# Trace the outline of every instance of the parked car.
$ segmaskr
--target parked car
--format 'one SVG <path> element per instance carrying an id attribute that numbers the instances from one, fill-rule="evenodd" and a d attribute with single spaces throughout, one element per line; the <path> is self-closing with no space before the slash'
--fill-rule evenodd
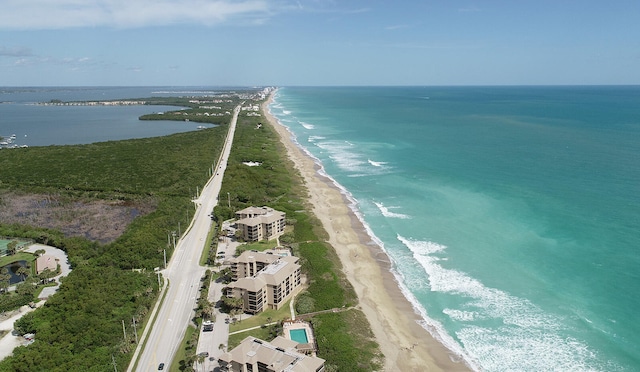
<path id="1" fill-rule="evenodd" d="M 164 363 L 160 363 L 158 367 L 158 370 L 163 370 L 165 366 L 165 365 Z"/>

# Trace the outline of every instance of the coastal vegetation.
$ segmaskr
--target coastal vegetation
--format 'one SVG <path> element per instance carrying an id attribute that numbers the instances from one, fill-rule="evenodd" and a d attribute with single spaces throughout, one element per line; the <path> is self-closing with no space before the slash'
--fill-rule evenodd
<path id="1" fill-rule="evenodd" d="M 12 310 L 31 303 L 37 300 L 37 295 L 45 284 L 45 279 L 51 276 L 52 272 L 45 270 L 41 275 L 35 275 L 34 262 L 36 259 L 36 255 L 29 253 L 20 252 L 16 253 L 15 248 L 18 244 L 15 240 L 7 245 L 7 255 L 0 258 L 0 314 Z M 15 273 L 21 276 L 21 281 L 14 284 L 16 290 L 8 290 L 11 285 L 10 281 L 12 276 L 9 271 L 9 267 L 16 265 L 18 267 Z M 15 264 L 24 263 L 24 266 Z"/>
<path id="2" fill-rule="evenodd" d="M 22 237 L 65 250 L 73 269 L 56 294 L 41 308 L 23 317 L 15 326 L 20 333 L 36 333 L 36 342 L 29 346 L 17 348 L 12 356 L 0 362 L 0 371 L 92 371 L 123 370 L 129 363 L 135 344 L 131 319 L 145 320 L 158 295 L 158 280 L 153 269 L 162 266 L 164 252 L 171 257 L 173 233 L 179 235 L 192 217 L 193 207 L 190 200 L 211 175 L 212 163 L 218 157 L 229 119 L 219 115 L 214 128 L 162 137 L 69 146 L 33 147 L 20 152 L 8 151 L 0 153 L 0 202 L 7 206 L 7 199 L 31 195 L 31 207 L 0 222 L 0 236 Z M 297 310 L 305 313 L 342 308 L 350 310 L 311 316 L 319 346 L 318 355 L 326 360 L 329 370 L 369 371 L 381 369 L 382 357 L 363 313 L 356 308 L 358 297 L 340 269 L 340 263 L 320 224 L 310 212 L 302 180 L 286 157 L 278 136 L 261 115 L 240 115 L 221 193 L 229 199 L 214 209 L 213 218 L 217 223 L 233 217 L 235 211 L 251 205 L 266 205 L 285 212 L 291 233 L 284 239 L 301 261 L 309 286 L 300 298 Z M 89 229 L 70 228 L 79 219 L 84 219 L 79 211 L 95 204 L 121 209 L 135 217 L 106 239 L 87 238 Z M 181 101 L 175 103 L 188 108 L 193 118 L 207 116 L 197 115 L 200 109 Z M 54 207 L 59 208 L 47 218 L 35 219 Z M 167 113 L 143 119 L 168 119 Z M 103 219 L 96 219 L 93 224 L 112 226 Z M 235 101 L 229 102 L 230 107 L 239 103 L 242 95 L 236 95 Z M 260 166 L 247 166 L 244 162 L 257 162 Z M 61 215 L 66 223 L 55 225 Z M 270 330 L 261 335 L 274 336 Z"/>
<path id="3" fill-rule="evenodd" d="M 335 309 L 346 309 L 357 305 L 357 296 L 341 270 L 341 264 L 332 246 L 326 242 L 327 235 L 320 223 L 313 215 L 306 199 L 307 193 L 300 176 L 286 156 L 286 152 L 275 130 L 268 125 L 260 125 L 267 120 L 262 116 L 239 116 L 234 143 L 222 186 L 221 195 L 228 193 L 228 203 L 222 203 L 214 209 L 214 217 L 220 221 L 233 217 L 235 211 L 251 206 L 268 206 L 286 213 L 288 226 L 294 226 L 288 244 L 300 259 L 303 272 L 307 276 L 308 287 L 295 302 L 302 302 L 303 307 L 297 306 L 297 313 L 307 313 Z M 369 371 L 380 370 L 382 357 L 365 315 L 359 310 L 354 308 L 348 311 L 340 311 L 311 317 L 318 343 L 318 356 L 325 359 L 329 369 L 343 371 Z M 245 332 L 229 341 L 229 347 L 249 335 L 263 338 L 271 333 L 266 329 L 260 328 L 253 333 Z M 246 162 L 262 163 L 260 166 L 246 166 Z"/>
<path id="4" fill-rule="evenodd" d="M 27 347 L 18 347 L 12 356 L 0 362 L 0 371 L 103 371 L 126 368 L 135 347 L 133 319 L 145 319 L 157 298 L 158 280 L 153 268 L 162 266 L 164 249 L 169 257 L 173 250 L 168 238 L 174 231 L 179 235 L 192 216 L 193 206 L 190 199 L 208 178 L 213 161 L 219 155 L 226 128 L 223 122 L 219 127 L 162 137 L 69 146 L 33 147 L 19 151 L 3 151 L 0 155 L 0 192 L 3 207 L 11 204 L 8 199 L 26 196 L 32 197 L 23 210 L 14 211 L 10 220 L 3 218 L 0 224 L 0 236 L 22 237 L 63 249 L 68 255 L 73 271 L 63 282 L 57 294 L 49 298 L 45 306 L 23 317 L 16 324 L 16 331 L 36 334 L 36 342 Z M 92 226 L 87 224 L 87 230 L 74 230 L 81 209 L 97 203 L 104 206 L 132 207 L 126 210 L 136 216 L 107 243 L 85 238 Z M 32 225 L 30 215 L 48 214 L 47 205 L 62 206 L 63 213 L 58 210 L 47 218 L 38 219 L 43 225 Z M 93 225 L 116 226 L 117 220 L 107 221 L 97 219 Z M 53 224 L 61 215 L 66 222 L 62 226 Z"/>

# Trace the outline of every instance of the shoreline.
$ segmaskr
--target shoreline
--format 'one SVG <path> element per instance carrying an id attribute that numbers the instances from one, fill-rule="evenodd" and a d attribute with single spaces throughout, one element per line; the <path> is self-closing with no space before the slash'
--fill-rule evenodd
<path id="1" fill-rule="evenodd" d="M 379 245 L 373 241 L 366 229 L 351 207 L 352 203 L 328 176 L 321 174 L 321 168 L 309 154 L 305 153 L 292 138 L 292 134 L 270 113 L 268 106 L 273 98 L 273 92 L 261 106 L 266 118 L 280 137 L 281 141 L 287 150 L 287 155 L 301 175 L 309 194 L 308 198 L 314 214 L 322 223 L 329 236 L 329 242 L 334 248 L 342 264 L 342 270 L 354 288 L 359 300 L 359 307 L 365 314 L 385 359 L 384 371 L 470 371 L 464 360 L 447 348 L 418 323 L 422 319 L 409 301 L 404 295 L 394 274 L 389 258 Z"/>

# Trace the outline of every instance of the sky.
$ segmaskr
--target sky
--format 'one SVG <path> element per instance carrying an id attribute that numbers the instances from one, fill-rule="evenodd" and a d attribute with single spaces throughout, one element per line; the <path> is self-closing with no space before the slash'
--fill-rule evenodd
<path id="1" fill-rule="evenodd" d="M 0 86 L 239 86 L 466 85 L 567 85 L 640 84 L 640 0 L 395 0 L 0 0 Z"/>

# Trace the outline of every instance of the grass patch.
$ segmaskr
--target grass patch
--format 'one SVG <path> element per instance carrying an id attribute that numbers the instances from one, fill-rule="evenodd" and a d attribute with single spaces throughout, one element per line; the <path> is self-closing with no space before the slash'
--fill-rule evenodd
<path id="1" fill-rule="evenodd" d="M 190 355 L 194 353 L 193 348 L 191 341 L 194 337 L 198 330 L 198 329 L 190 325 L 186 329 L 184 337 L 179 347 L 173 360 L 170 364 L 170 372 L 181 372 L 191 370 L 185 365 L 185 361 Z M 168 360 L 165 364 L 169 365 Z"/>
<path id="2" fill-rule="evenodd" d="M 22 252 L 19 252 L 14 255 L 0 257 L 0 267 L 2 267 L 21 260 L 27 261 L 29 266 L 33 266 L 32 263 L 36 260 L 36 256 L 34 254 Z"/>
<path id="3" fill-rule="evenodd" d="M 217 237 L 218 227 L 216 223 L 212 222 L 207 236 L 206 243 L 201 255 L 199 262 L 201 266 L 206 266 L 211 256 L 213 250 L 217 250 Z"/>
<path id="4" fill-rule="evenodd" d="M 339 371 L 372 371 L 381 369 L 383 356 L 379 353 L 378 346 L 364 314 L 360 310 L 353 309 L 342 313 L 328 313 L 316 316 L 312 321 L 316 335 L 319 356 L 326 359 L 328 363 L 337 366 Z"/>
<path id="5" fill-rule="evenodd" d="M 277 247 L 277 240 L 270 240 L 268 241 L 263 241 L 248 243 L 241 245 L 236 248 L 236 255 L 240 256 L 241 252 L 254 250 L 260 252 Z"/>
<path id="6" fill-rule="evenodd" d="M 271 327 L 264 327 L 266 328 L 261 328 L 250 330 L 229 336 L 227 350 L 231 350 L 240 344 L 246 337 L 251 336 L 263 340 L 267 341 L 271 341 L 271 340 L 276 337 L 272 337 L 272 332 Z"/>
<path id="7" fill-rule="evenodd" d="M 242 320 L 230 325 L 229 332 L 234 332 L 262 325 L 267 323 L 280 321 L 286 319 L 290 319 L 290 299 L 278 310 L 270 309 L 266 310 L 263 312 L 252 316 L 246 319 Z"/>

